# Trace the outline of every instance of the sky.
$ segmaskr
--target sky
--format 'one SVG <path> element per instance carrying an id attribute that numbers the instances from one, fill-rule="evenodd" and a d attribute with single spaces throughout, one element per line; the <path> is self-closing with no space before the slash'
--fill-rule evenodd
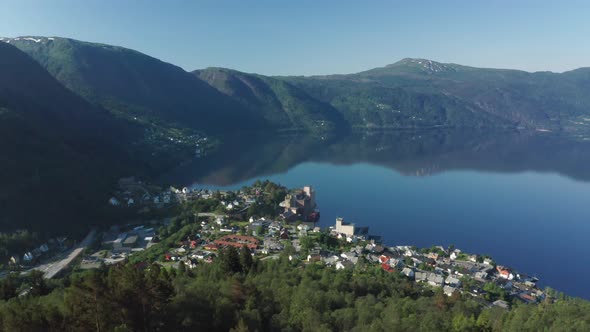
<path id="1" fill-rule="evenodd" d="M 482 67 L 520 69 L 528 71 L 563 71 L 590 66 L 590 1 L 519 1 L 487 0 L 405 1 L 289 0 L 213 1 L 71 0 L 0 0 L 0 37 L 33 36 L 58 36 L 122 46 L 136 50 L 189 70 L 211 67 L 224 67 L 270 75 L 302 75 L 352 73 L 386 65 L 407 57 L 425 58 L 437 61 Z"/>

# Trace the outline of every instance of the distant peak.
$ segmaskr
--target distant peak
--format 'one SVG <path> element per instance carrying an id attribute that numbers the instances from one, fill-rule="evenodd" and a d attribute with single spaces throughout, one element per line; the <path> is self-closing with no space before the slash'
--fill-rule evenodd
<path id="1" fill-rule="evenodd" d="M 395 67 L 409 67 L 421 69 L 423 72 L 433 73 L 451 70 L 455 70 L 454 66 L 447 64 L 442 63 L 427 59 L 419 58 L 405 58 L 397 62 L 386 66 L 386 67 L 390 68 Z"/>

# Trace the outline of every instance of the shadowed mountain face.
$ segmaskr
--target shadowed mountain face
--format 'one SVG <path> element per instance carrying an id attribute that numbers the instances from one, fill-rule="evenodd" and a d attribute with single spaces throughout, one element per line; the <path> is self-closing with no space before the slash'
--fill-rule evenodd
<path id="1" fill-rule="evenodd" d="M 23 37 L 9 40 L 10 44 L 17 47 L 32 57 L 64 85 L 89 101 L 126 117 L 143 117 L 169 125 L 182 126 L 213 133 L 217 133 L 235 130 L 250 130 L 260 128 L 264 125 L 264 121 L 254 113 L 219 92 L 193 75 L 176 66 L 161 61 L 136 51 L 120 47 L 79 41 L 65 38 Z"/>
<path id="2" fill-rule="evenodd" d="M 220 150 L 209 157 L 188 163 L 166 175 L 162 180 L 186 185 L 199 184 L 226 186 L 252 179 L 283 173 L 303 162 L 315 162 L 345 165 L 360 163 L 367 163 L 386 167 L 409 176 L 426 176 L 453 170 L 470 170 L 492 172 L 518 172 L 529 171 L 557 173 L 583 181 L 590 181 L 590 171 L 586 166 L 590 161 L 590 143 L 572 141 L 568 138 L 551 135 L 510 131 L 496 132 L 431 130 L 423 131 L 370 132 L 322 140 L 312 136 L 287 136 L 270 138 L 262 136 L 228 138 L 226 143 Z"/>
<path id="3" fill-rule="evenodd" d="M 347 125 L 339 111 L 327 103 L 321 102 L 315 99 L 302 90 L 284 81 L 260 75 L 244 73 L 232 70 L 220 68 L 209 68 L 204 70 L 194 71 L 195 75 L 242 105 L 258 113 L 274 127 L 281 129 L 292 129 L 307 130 L 313 132 L 322 132 L 347 129 Z"/>
<path id="4" fill-rule="evenodd" d="M 0 43 L 0 181 L 0 201 L 2 213 L 0 223 L 1 229 L 11 229 L 36 225 L 35 229 L 46 227 L 50 229 L 58 223 L 73 224 L 83 218 L 89 222 L 96 217 L 95 209 L 102 204 L 102 196 L 108 195 L 111 183 L 119 172 L 124 173 L 135 167 L 122 147 L 134 133 L 134 129 L 116 121 L 106 111 L 91 105 L 64 87 L 28 56 L 11 45 Z"/>

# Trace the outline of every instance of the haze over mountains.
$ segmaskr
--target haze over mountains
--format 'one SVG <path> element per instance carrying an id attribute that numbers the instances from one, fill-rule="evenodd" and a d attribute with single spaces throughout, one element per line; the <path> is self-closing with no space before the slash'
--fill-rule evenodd
<path id="1" fill-rule="evenodd" d="M 564 73 L 536 72 L 475 68 L 420 59 L 406 59 L 387 66 L 355 74 L 305 77 L 272 77 L 221 68 L 210 68 L 189 72 L 144 54 L 126 48 L 55 37 L 0 38 L 0 133 L 2 152 L 2 188 L 0 196 L 4 213 L 1 226 L 38 224 L 42 218 L 70 221 L 95 215 L 94 210 L 103 203 L 116 178 L 132 175 L 152 177 L 194 155 L 196 138 L 210 135 L 222 139 L 229 133 L 243 132 L 304 131 L 322 137 L 351 130 L 392 129 L 465 128 L 480 130 L 526 129 L 583 134 L 590 128 L 590 69 L 584 68 Z M 41 208 L 28 210 L 22 202 Z"/>

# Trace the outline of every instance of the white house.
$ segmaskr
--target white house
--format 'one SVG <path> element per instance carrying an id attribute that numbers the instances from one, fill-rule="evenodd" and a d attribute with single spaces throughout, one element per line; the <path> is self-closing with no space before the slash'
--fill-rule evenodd
<path id="1" fill-rule="evenodd" d="M 336 232 L 350 236 L 353 236 L 355 232 L 355 226 L 353 223 L 349 223 L 344 221 L 343 218 L 337 218 L 336 221 L 335 230 Z"/>
<path id="2" fill-rule="evenodd" d="M 25 253 L 23 257 L 23 261 L 28 262 L 32 261 L 33 259 L 33 254 L 30 252 L 26 252 L 28 253 Z"/>
<path id="3" fill-rule="evenodd" d="M 408 277 L 409 278 L 414 278 L 415 274 L 414 270 L 411 269 L 407 267 L 403 269 L 401 273 Z"/>
<path id="4" fill-rule="evenodd" d="M 457 289 L 454 287 L 448 286 L 444 286 L 443 289 L 444 294 L 448 296 L 452 296 L 453 294 Z"/>
<path id="5" fill-rule="evenodd" d="M 461 281 L 457 278 L 452 276 L 448 276 L 445 281 L 445 283 L 453 287 L 457 287 L 461 286 Z"/>

